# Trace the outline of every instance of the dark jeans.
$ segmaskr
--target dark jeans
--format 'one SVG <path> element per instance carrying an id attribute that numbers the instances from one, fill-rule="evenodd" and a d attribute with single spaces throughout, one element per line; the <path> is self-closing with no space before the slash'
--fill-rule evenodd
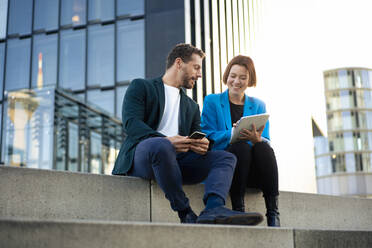
<path id="1" fill-rule="evenodd" d="M 204 181 L 205 187 L 204 204 L 209 194 L 216 194 L 225 200 L 229 191 L 237 158 L 232 154 L 225 151 L 209 151 L 204 155 L 200 155 L 190 151 L 185 153 L 177 153 L 169 140 L 165 138 L 158 137 L 147 139 L 139 143 L 136 148 L 133 167 L 127 175 L 139 177 L 146 179 L 155 179 L 165 194 L 166 198 L 170 201 L 171 206 L 174 211 L 178 211 L 183 210 L 189 207 L 189 201 L 182 188 L 182 184 L 196 184 Z"/>
<path id="2" fill-rule="evenodd" d="M 238 142 L 229 146 L 227 150 L 232 153 L 237 157 L 237 162 L 230 190 L 231 197 L 237 197 L 244 196 L 246 187 L 252 187 L 261 189 L 265 197 L 266 196 L 275 196 L 279 195 L 278 186 L 278 172 L 276 160 L 274 152 L 270 145 L 264 142 L 256 143 L 253 147 L 245 142 Z"/>

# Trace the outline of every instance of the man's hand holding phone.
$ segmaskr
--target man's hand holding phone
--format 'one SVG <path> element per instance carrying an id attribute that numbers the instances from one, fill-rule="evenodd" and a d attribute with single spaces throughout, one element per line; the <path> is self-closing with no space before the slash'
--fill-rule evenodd
<path id="1" fill-rule="evenodd" d="M 184 136 L 176 135 L 177 136 L 166 137 L 172 144 L 177 152 L 185 152 L 189 151 L 191 142 L 191 138 L 190 140 L 189 138 Z"/>
<path id="2" fill-rule="evenodd" d="M 203 155 L 208 151 L 209 144 L 209 140 L 206 138 L 204 137 L 207 135 L 201 132 L 196 131 L 188 137 L 191 140 L 190 149 L 196 153 Z"/>

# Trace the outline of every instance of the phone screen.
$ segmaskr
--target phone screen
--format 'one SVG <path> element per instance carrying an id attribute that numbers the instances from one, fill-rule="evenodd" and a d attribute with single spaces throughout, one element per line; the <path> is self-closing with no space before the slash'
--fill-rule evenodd
<path id="1" fill-rule="evenodd" d="M 205 137 L 207 135 L 201 132 L 197 132 L 197 131 L 193 133 L 192 133 L 190 137 L 192 139 L 201 139 Z"/>

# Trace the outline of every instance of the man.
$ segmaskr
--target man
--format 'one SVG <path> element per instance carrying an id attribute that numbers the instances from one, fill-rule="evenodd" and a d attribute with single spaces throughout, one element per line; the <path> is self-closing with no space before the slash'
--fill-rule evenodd
<path id="1" fill-rule="evenodd" d="M 206 138 L 200 139 L 192 139 L 188 137 L 195 131 L 200 131 L 200 113 L 198 105 L 186 95 L 182 88 L 192 89 L 197 81 L 201 76 L 202 62 L 205 55 L 202 51 L 188 44 L 179 44 L 172 49 L 167 59 L 166 71 L 163 77 L 150 80 L 136 79 L 131 82 L 124 98 L 122 116 L 124 132 L 128 135 L 121 148 L 112 173 L 118 175 L 126 175 L 156 180 L 170 202 L 171 208 L 178 213 L 181 223 L 207 223 L 255 225 L 262 221 L 262 215 L 255 213 L 243 213 L 230 210 L 224 207 L 226 197 L 229 190 L 236 162 L 235 156 L 225 151 L 208 151 L 210 141 Z M 182 188 L 182 184 L 196 184 L 204 181 L 205 187 L 205 193 L 203 199 L 206 206 L 198 218 L 192 210 Z"/>

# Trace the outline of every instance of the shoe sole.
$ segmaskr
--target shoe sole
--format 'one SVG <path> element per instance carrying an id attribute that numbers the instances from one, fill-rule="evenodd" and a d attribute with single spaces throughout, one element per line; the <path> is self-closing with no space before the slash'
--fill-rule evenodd
<path id="1" fill-rule="evenodd" d="M 204 224 L 215 224 L 234 225 L 257 225 L 263 221 L 263 217 L 260 214 L 256 213 L 258 214 L 251 213 L 253 214 L 247 214 L 247 213 L 243 215 L 237 215 L 226 217 L 217 217 L 214 219 L 201 219 L 197 220 L 197 223 Z"/>

